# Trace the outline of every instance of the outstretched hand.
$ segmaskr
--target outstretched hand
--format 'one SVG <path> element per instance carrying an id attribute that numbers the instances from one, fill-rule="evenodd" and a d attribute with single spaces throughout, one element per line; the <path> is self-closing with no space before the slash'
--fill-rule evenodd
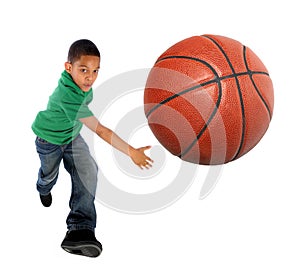
<path id="1" fill-rule="evenodd" d="M 145 146 L 147 147 L 143 147 L 136 149 L 132 149 L 134 150 L 130 151 L 130 156 L 133 162 L 142 169 L 144 168 L 148 169 L 151 167 L 152 167 L 153 160 L 144 153 L 145 151 L 151 148 L 151 146 Z"/>

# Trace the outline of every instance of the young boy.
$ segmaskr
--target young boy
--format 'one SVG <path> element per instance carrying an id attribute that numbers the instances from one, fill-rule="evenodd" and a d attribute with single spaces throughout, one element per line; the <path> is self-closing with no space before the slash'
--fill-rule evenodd
<path id="1" fill-rule="evenodd" d="M 38 113 L 32 127 L 33 132 L 37 135 L 35 142 L 41 163 L 38 175 L 37 186 L 41 201 L 45 207 L 49 207 L 52 202 L 51 191 L 57 180 L 60 164 L 62 160 L 65 168 L 71 176 L 72 190 L 69 203 L 70 211 L 66 221 L 68 230 L 61 246 L 65 250 L 70 253 L 92 257 L 98 257 L 102 251 L 102 245 L 96 238 L 94 232 L 96 225 L 96 212 L 94 202 L 97 184 L 97 165 L 90 153 L 88 147 L 80 133 L 83 124 L 93 131 L 100 137 L 115 148 L 128 155 L 136 165 L 142 169 L 151 167 L 152 160 L 143 153 L 151 146 L 135 149 L 120 138 L 112 131 L 101 124 L 89 109 L 88 104 L 92 101 L 93 95 L 92 86 L 96 79 L 100 68 L 100 52 L 93 42 L 83 39 L 75 42 L 69 47 L 68 60 L 65 64 L 65 69 L 62 74 L 57 87 L 49 98 L 47 109 Z"/>

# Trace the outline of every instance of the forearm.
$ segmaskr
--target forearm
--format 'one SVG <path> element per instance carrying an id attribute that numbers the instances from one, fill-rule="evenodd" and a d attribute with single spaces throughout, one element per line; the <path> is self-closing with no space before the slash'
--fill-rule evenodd
<path id="1" fill-rule="evenodd" d="M 142 170 L 145 166 L 147 169 L 153 165 L 150 164 L 154 161 L 143 153 L 144 151 L 150 149 L 150 146 L 143 147 L 136 149 L 131 146 L 119 137 L 118 135 L 108 128 L 104 126 L 93 116 L 89 117 L 80 119 L 81 122 L 94 132 L 101 138 L 108 143 L 118 150 L 129 156 L 135 164 L 139 166 Z"/>
<path id="2" fill-rule="evenodd" d="M 98 126 L 96 130 L 96 134 L 106 142 L 111 145 L 118 150 L 129 156 L 131 156 L 131 154 L 134 149 L 134 148 L 127 143 L 118 136 L 118 135 L 108 128 L 101 126 L 103 127 Z"/>

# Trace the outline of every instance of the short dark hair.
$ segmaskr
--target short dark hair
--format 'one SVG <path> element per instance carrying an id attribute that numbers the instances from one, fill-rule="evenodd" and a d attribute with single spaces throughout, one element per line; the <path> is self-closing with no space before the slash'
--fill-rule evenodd
<path id="1" fill-rule="evenodd" d="M 70 62 L 72 63 L 80 59 L 80 57 L 84 55 L 88 55 L 100 57 L 100 53 L 96 45 L 91 41 L 87 39 L 81 39 L 76 41 L 70 46 L 68 54 L 68 62 Z"/>

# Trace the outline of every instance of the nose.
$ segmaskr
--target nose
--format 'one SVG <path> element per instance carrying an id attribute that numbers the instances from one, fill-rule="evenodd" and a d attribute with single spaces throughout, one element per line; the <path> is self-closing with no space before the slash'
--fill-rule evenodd
<path id="1" fill-rule="evenodd" d="M 92 80 L 92 74 L 87 74 L 85 78 L 87 78 L 85 79 L 89 81 Z"/>
<path id="2" fill-rule="evenodd" d="M 87 81 L 92 81 L 96 79 L 97 75 L 95 73 L 91 73 L 87 75 L 86 78 Z"/>

